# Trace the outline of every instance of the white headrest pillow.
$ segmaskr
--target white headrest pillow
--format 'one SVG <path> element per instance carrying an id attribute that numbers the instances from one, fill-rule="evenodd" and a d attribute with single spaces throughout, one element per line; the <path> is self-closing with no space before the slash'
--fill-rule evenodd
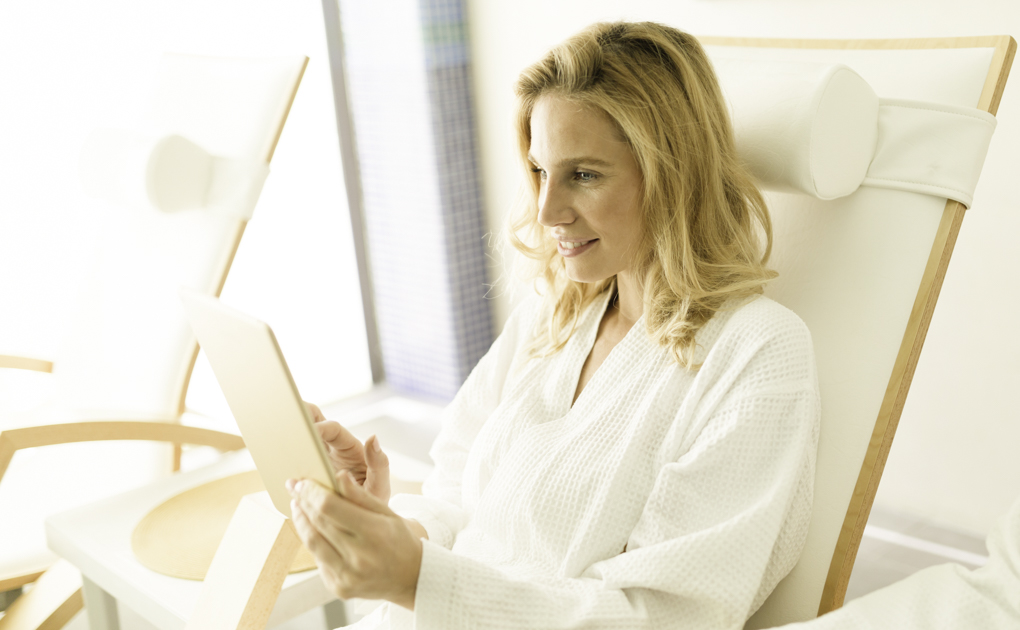
<path id="1" fill-rule="evenodd" d="M 93 196 L 122 205 L 155 209 L 164 213 L 204 208 L 222 209 L 242 219 L 249 219 L 268 173 L 268 165 L 260 161 L 241 160 L 212 156 L 201 147 L 180 135 L 172 134 L 152 135 L 119 129 L 99 128 L 89 136 L 82 148 L 79 170 L 84 188 Z"/>
<path id="2" fill-rule="evenodd" d="M 149 206 L 160 211 L 171 212 L 200 208 L 204 205 L 212 174 L 212 157 L 199 146 L 178 135 L 150 136 L 135 132 L 116 129 L 97 129 L 88 138 L 83 146 L 80 162 L 80 175 L 86 191 L 91 195 L 126 205 Z"/>
<path id="3" fill-rule="evenodd" d="M 724 95 L 730 106 L 738 152 L 765 189 L 804 193 L 823 199 L 831 199 L 849 195 L 860 186 L 866 175 L 877 145 L 879 100 L 868 83 L 849 67 L 839 64 L 820 64 L 721 58 L 713 62 Z"/>

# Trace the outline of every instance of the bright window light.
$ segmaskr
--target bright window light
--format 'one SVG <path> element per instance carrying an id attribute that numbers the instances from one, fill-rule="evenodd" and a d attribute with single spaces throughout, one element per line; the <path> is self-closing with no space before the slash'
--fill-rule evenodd
<path id="1" fill-rule="evenodd" d="M 371 380 L 357 270 L 343 184 L 322 12 L 319 0 L 159 0 L 93 0 L 81 2 L 44 1 L 0 3 L 0 182 L 0 353 L 54 356 L 67 320 L 70 298 L 83 279 L 73 261 L 87 248 L 90 226 L 77 209 L 82 194 L 76 170 L 81 142 L 96 125 L 130 126 L 152 92 L 153 72 L 163 51 L 226 56 L 306 55 L 311 59 L 273 160 L 271 173 L 246 231 L 222 296 L 225 302 L 268 322 L 274 329 L 304 398 L 325 404 L 369 389 Z M 227 408 L 204 357 L 199 357 L 188 398 L 188 407 L 213 417 L 230 418 Z M 22 296 L 16 304 L 2 296 Z"/>

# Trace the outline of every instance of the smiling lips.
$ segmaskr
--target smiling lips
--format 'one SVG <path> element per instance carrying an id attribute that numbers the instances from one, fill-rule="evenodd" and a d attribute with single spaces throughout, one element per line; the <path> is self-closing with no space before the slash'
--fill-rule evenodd
<path id="1" fill-rule="evenodd" d="M 557 247 L 560 254 L 566 257 L 571 257 L 579 255 L 589 249 L 599 239 L 592 239 L 588 240 L 569 241 L 563 240 L 557 241 Z"/>

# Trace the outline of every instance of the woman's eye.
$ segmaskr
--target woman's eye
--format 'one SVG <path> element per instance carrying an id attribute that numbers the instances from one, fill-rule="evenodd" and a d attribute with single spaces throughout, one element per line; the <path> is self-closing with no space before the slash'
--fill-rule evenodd
<path id="1" fill-rule="evenodd" d="M 594 181 L 597 177 L 597 175 L 593 173 L 583 171 L 575 172 L 575 179 L 582 182 L 589 182 Z"/>
<path id="2" fill-rule="evenodd" d="M 544 180 L 547 176 L 546 172 L 542 169 L 537 167 L 532 167 L 531 172 L 539 174 L 540 178 Z"/>

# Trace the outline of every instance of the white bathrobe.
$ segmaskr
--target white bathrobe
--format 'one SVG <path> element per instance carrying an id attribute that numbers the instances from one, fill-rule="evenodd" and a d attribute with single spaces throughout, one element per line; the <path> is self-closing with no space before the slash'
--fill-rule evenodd
<path id="1" fill-rule="evenodd" d="M 537 298 L 516 309 L 501 334 L 445 412 L 442 429 L 431 453 L 437 466 L 419 496 L 397 495 L 390 504 L 396 512 L 419 521 L 427 531 L 413 612 L 388 604 L 357 624 L 357 628 L 477 629 L 492 628 L 635 628 L 739 629 L 796 561 L 808 528 L 820 410 L 815 364 L 809 332 L 797 315 L 763 296 L 715 316 L 698 334 L 700 370 L 688 371 L 677 364 L 670 352 L 651 340 L 641 319 L 606 358 L 572 406 L 580 370 L 592 347 L 609 297 L 608 292 L 583 313 L 565 349 L 548 358 L 528 359 L 525 347 L 544 318 Z"/>

